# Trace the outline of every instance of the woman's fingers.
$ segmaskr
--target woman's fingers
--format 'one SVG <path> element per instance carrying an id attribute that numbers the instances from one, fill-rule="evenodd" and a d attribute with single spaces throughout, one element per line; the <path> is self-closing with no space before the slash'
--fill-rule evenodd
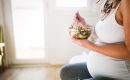
<path id="1" fill-rule="evenodd" d="M 74 20 L 73 18 L 75 24 L 76 23 L 80 23 L 84 25 L 86 25 L 86 23 L 85 19 L 81 16 L 79 12 L 76 12 L 74 16 Z"/>
<path id="2" fill-rule="evenodd" d="M 83 19 L 79 13 L 78 11 L 76 14 L 76 18 L 80 21 Z"/>
<path id="3" fill-rule="evenodd" d="M 79 12 L 76 12 L 74 16 L 74 20 L 73 18 L 74 22 L 78 23 L 79 21 L 80 23 L 81 18 L 80 20 L 81 16 L 80 17 Z"/>

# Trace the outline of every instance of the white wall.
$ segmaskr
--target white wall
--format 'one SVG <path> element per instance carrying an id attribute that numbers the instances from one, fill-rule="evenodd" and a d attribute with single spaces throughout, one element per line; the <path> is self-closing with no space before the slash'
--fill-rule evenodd
<path id="1" fill-rule="evenodd" d="M 45 17 L 45 37 L 46 50 L 47 56 L 49 59 L 48 61 L 53 64 L 60 64 L 67 63 L 70 59 L 72 57 L 76 55 L 80 54 L 84 51 L 86 51 L 87 53 L 88 50 L 81 47 L 73 43 L 72 42 L 70 39 L 69 35 L 67 31 L 68 27 L 71 25 L 74 12 L 66 12 L 62 11 L 57 12 L 53 11 L 52 12 L 48 10 L 48 12 L 46 12 Z M 99 12 L 100 4 L 97 4 L 95 7 L 95 11 L 97 12 L 81 12 L 81 15 L 84 16 L 88 23 L 92 24 L 90 25 L 95 25 L 99 19 L 100 15 L 99 17 L 100 10 Z"/>
<path id="2" fill-rule="evenodd" d="M 2 14 L 2 5 L 1 0 L 0 1 L 0 25 L 1 25 L 3 21 Z"/>

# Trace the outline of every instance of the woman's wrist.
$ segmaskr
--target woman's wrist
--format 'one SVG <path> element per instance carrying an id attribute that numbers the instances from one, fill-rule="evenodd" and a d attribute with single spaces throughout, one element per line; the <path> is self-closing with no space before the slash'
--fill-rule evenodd
<path id="1" fill-rule="evenodd" d="M 91 41 L 87 41 L 89 42 L 85 45 L 86 47 L 87 48 L 91 50 L 94 50 L 95 52 L 95 48 L 98 46 Z"/>

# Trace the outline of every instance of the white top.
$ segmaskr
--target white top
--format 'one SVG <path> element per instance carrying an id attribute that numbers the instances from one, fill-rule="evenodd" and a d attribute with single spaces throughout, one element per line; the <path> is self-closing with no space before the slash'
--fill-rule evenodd
<path id="1" fill-rule="evenodd" d="M 90 73 L 93 77 L 99 76 L 103 76 L 115 78 L 118 78 L 122 80 L 130 80 L 130 63 L 129 61 L 125 61 L 118 59 L 103 55 L 97 52 L 91 51 L 90 52 L 87 58 L 87 63 L 88 69 Z M 111 11 L 110 15 L 107 16 L 105 20 L 101 21 L 98 22 L 95 28 L 95 32 L 96 32 L 99 39 L 96 42 L 96 44 L 100 45 L 104 45 L 109 43 L 124 42 L 124 31 L 123 26 L 119 25 L 116 20 L 115 17 L 116 12 L 118 8 L 118 6 L 116 9 Z"/>

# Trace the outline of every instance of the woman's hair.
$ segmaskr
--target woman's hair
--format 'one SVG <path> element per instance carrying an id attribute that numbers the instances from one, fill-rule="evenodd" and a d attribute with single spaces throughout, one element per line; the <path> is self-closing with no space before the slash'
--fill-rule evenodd
<path id="1" fill-rule="evenodd" d="M 120 2 L 122 0 L 106 0 L 106 1 L 102 10 L 100 11 L 105 14 L 110 13 L 111 10 L 115 8 L 116 8 L 116 7 Z M 97 1 L 99 2 L 100 0 Z"/>
<path id="2" fill-rule="evenodd" d="M 102 15 L 103 13 L 101 20 L 103 21 L 108 15 L 111 11 L 113 9 L 115 9 L 120 2 L 122 0 L 106 0 L 106 1 L 101 11 Z M 98 0 L 97 4 L 99 1 L 101 0 Z"/>

